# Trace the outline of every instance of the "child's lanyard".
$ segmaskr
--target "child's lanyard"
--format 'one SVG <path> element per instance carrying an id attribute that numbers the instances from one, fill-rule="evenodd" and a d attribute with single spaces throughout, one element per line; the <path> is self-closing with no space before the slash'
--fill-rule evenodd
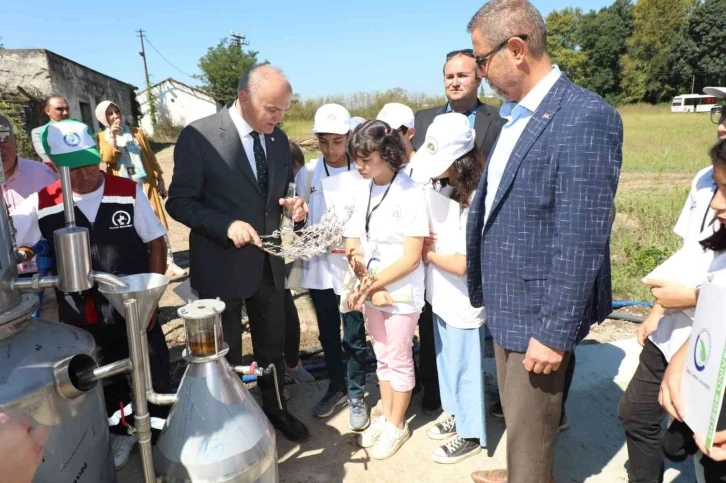
<path id="1" fill-rule="evenodd" d="M 330 174 L 328 169 L 327 164 L 325 161 L 325 159 L 323 159 L 323 164 L 327 177 L 330 177 Z M 347 167 L 347 171 L 350 171 L 351 161 L 350 163 L 350 159 L 348 156 Z"/>
<path id="2" fill-rule="evenodd" d="M 369 231 L 370 221 L 374 212 L 377 210 L 385 199 L 391 187 L 397 176 L 398 172 L 395 172 L 393 177 L 391 181 L 385 191 L 380 201 L 376 206 L 371 209 L 372 190 L 374 182 L 375 181 L 371 181 L 370 189 L 369 193 L 369 197 L 366 214 L 365 228 L 366 238 L 369 239 Z"/>
<path id="3" fill-rule="evenodd" d="M 714 191 L 708 206 L 704 214 L 704 217 L 702 223 L 700 232 L 703 232 L 706 226 L 707 219 L 710 209 L 710 205 L 713 200 L 715 197 L 717 191 Z M 715 221 L 715 219 L 709 224 L 709 225 Z"/>

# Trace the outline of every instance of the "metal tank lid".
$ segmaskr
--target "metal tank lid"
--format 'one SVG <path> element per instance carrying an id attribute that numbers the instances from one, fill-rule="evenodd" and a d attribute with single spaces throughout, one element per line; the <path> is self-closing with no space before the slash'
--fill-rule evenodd
<path id="1" fill-rule="evenodd" d="M 201 299 L 190 303 L 178 309 L 177 314 L 184 319 L 198 319 L 207 318 L 222 313 L 225 309 L 225 303 L 218 299 Z"/>

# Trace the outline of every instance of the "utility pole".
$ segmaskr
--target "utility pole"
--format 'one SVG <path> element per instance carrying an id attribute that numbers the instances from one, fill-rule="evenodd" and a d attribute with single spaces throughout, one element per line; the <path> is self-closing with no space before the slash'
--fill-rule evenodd
<path id="1" fill-rule="evenodd" d="M 242 46 L 248 46 L 250 41 L 246 40 L 246 36 L 237 32 L 232 31 L 231 33 L 232 43 L 236 45 L 239 49 L 242 49 Z"/>
<path id="2" fill-rule="evenodd" d="M 695 82 L 696 76 L 694 73 L 692 80 L 692 87 L 691 94 L 694 94 L 695 88 Z"/>
<path id="3" fill-rule="evenodd" d="M 148 71 L 147 62 L 145 54 L 144 37 L 144 30 L 140 29 L 138 32 L 138 36 L 141 42 L 141 50 L 139 53 L 143 60 L 145 75 L 146 86 L 147 94 L 147 100 L 149 104 L 149 112 L 151 120 L 152 126 L 155 126 L 157 122 L 157 116 L 156 101 L 153 95 Z"/>

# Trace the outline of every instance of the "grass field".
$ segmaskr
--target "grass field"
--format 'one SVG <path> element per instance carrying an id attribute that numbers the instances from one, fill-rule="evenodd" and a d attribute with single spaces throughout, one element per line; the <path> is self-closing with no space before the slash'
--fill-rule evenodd
<path id="1" fill-rule="evenodd" d="M 612 236 L 611 253 L 613 264 L 613 292 L 617 300 L 652 300 L 649 290 L 639 280 L 680 247 L 680 240 L 672 230 L 688 193 L 691 179 L 701 169 L 709 164 L 707 153 L 715 141 L 716 126 L 710 122 L 709 114 L 672 114 L 668 106 L 633 105 L 619 108 L 624 123 L 623 170 L 616 200 L 617 213 Z M 283 127 L 290 137 L 308 137 L 312 126 L 312 120 L 285 120 Z M 318 152 L 306 152 L 306 160 L 319 156 Z"/>

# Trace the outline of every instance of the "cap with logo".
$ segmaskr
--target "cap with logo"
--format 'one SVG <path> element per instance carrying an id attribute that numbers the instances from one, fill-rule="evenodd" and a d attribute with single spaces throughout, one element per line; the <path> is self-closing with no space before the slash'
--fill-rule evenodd
<path id="1" fill-rule="evenodd" d="M 411 162 L 413 181 L 425 183 L 441 175 L 458 159 L 475 148 L 475 131 L 470 127 L 468 119 L 465 115 L 458 113 L 445 113 L 437 116 L 427 130 L 425 140 L 422 146 L 414 155 Z"/>
<path id="2" fill-rule="evenodd" d="M 414 126 L 415 119 L 414 114 L 411 108 L 401 103 L 388 103 L 383 106 L 376 119 L 385 122 L 393 129 L 398 129 L 402 127 L 410 128 Z"/>
<path id="3" fill-rule="evenodd" d="M 314 125 L 312 131 L 313 134 L 337 134 L 341 135 L 346 134 L 351 130 L 351 116 L 347 109 L 338 104 L 326 104 L 317 109 L 314 119 Z"/>
<path id="4" fill-rule="evenodd" d="M 73 119 L 69 119 L 47 124 L 41 130 L 41 140 L 46 152 L 56 166 L 70 168 L 70 169 L 101 164 L 101 159 L 98 148 L 88 126 L 83 122 Z"/>
<path id="5" fill-rule="evenodd" d="M 703 91 L 707 95 L 709 95 L 721 98 L 726 98 L 726 87 L 705 87 Z"/>

